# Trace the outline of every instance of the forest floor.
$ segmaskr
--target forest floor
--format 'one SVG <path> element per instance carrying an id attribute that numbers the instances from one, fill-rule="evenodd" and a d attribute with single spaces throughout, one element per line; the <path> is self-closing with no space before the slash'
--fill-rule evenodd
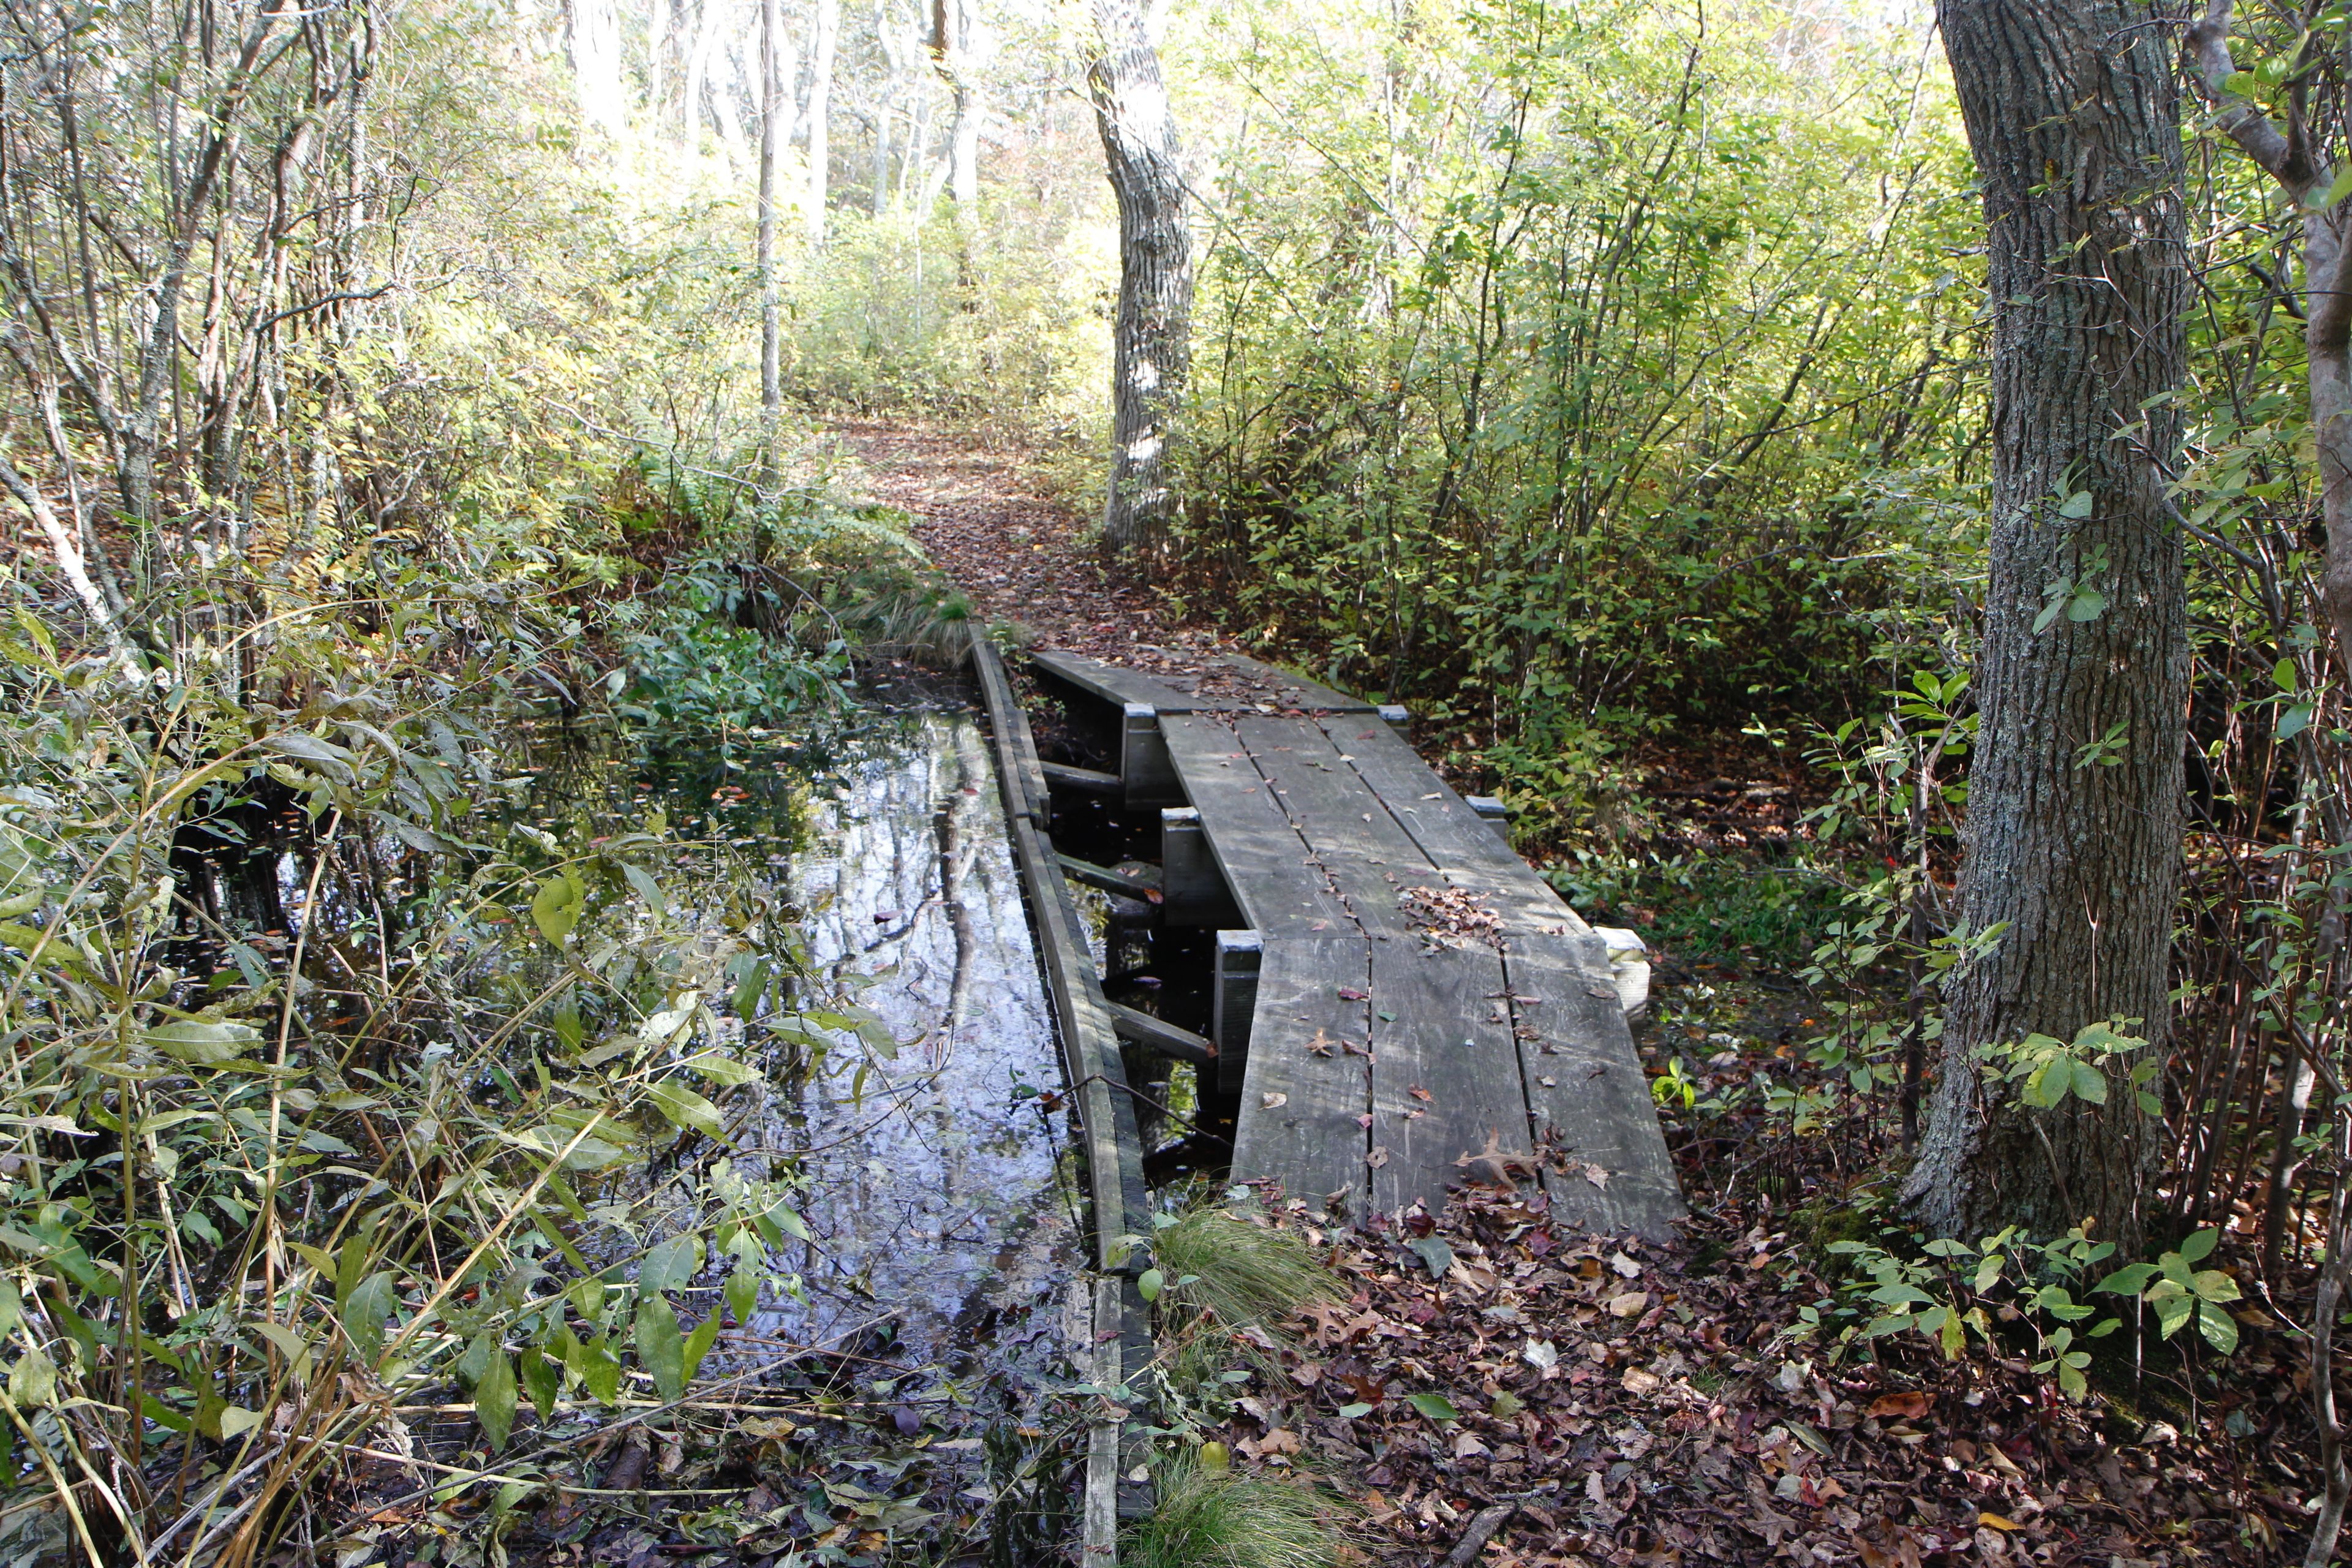
<path id="1" fill-rule="evenodd" d="M 1345 1500 L 1350 1553 L 1378 1563 L 1523 1568 L 1786 1561 L 1885 1567 L 2006 1563 L 2136 1568 L 2298 1560 L 2313 1485 L 2302 1352 L 2279 1317 L 2245 1310 L 2246 1341 L 2220 1384 L 2150 1334 L 2144 1374 L 2101 1363 L 2101 1390 L 2085 1402 L 2061 1399 L 2026 1347 L 1947 1361 L 1915 1333 L 1839 1348 L 1810 1316 L 1853 1296 L 1825 1247 L 1886 1182 L 1885 1152 L 1832 1132 L 1802 1138 L 1759 1112 L 1737 1118 L 1668 1117 L 1693 1215 L 1671 1243 L 1580 1235 L 1552 1224 L 1539 1194 L 1465 1191 L 1436 1215 L 1416 1211 L 1346 1237 L 1325 1237 L 1293 1205 L 1276 1205 L 1265 1221 L 1306 1235 L 1341 1276 L 1349 1300 L 1299 1322 L 1281 1352 L 1288 1377 L 1239 1400 L 1221 1432 L 1240 1471 L 1318 1482 Z M 1139 664 L 1179 663 L 1237 646 L 1210 626 L 1176 622 L 1155 594 L 1106 574 L 1080 522 L 1033 481 L 1020 449 L 878 420 L 834 424 L 871 496 L 910 513 L 915 535 L 988 619 L 1013 621 L 1063 647 Z M 1602 910 L 1667 937 L 1658 1004 L 1637 1033 L 1654 1068 L 1684 1053 L 1698 1096 L 1791 1069 L 1792 1043 L 1821 1008 L 1795 975 L 1815 935 L 1800 928 L 1743 942 L 1739 913 L 1704 901 L 1695 908 Z M 1797 830 L 1789 768 L 1758 781 L 1756 758 L 1715 752 L 1653 759 L 1658 827 L 1691 857 Z"/>

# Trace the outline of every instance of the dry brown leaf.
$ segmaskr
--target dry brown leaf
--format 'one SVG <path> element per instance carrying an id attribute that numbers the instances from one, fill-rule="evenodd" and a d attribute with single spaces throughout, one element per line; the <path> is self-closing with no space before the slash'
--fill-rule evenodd
<path id="1" fill-rule="evenodd" d="M 1868 1417 L 1878 1419 L 1916 1419 L 1925 1415 L 1931 1406 L 1932 1399 L 1923 1391 L 1908 1390 L 1884 1394 L 1871 1403 L 1865 1413 Z"/>

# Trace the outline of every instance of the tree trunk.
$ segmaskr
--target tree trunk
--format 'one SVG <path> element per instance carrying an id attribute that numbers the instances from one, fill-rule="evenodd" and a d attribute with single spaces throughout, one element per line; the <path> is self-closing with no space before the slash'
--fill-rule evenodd
<path id="1" fill-rule="evenodd" d="M 829 195 L 830 149 L 830 111 L 839 26 L 839 0 L 816 0 L 807 132 L 808 188 L 804 220 L 808 243 L 812 249 L 822 248 L 825 239 Z"/>
<path id="2" fill-rule="evenodd" d="M 2165 37 L 2166 9 L 2141 0 L 2092 0 L 2062 8 L 2016 0 L 1939 0 L 1938 15 L 1980 178 L 1990 229 L 1994 472 L 1990 563 L 1976 691 L 1980 710 L 1959 900 L 1967 931 L 2001 931 L 1952 982 L 1932 1118 L 1905 1194 L 1914 1214 L 1938 1233 L 1972 1239 L 2011 1222 L 2046 1237 L 2090 1218 L 2096 1235 L 2135 1253 L 2158 1128 L 2141 1110 L 2128 1071 L 2144 1052 L 2104 1058 L 2105 1105 L 2067 1098 L 2052 1110 L 2028 1108 L 2013 1083 L 1982 1073 L 1982 1050 L 2038 1034 L 2070 1042 L 2084 1026 L 2122 1016 L 2158 1051 L 2168 1029 L 2168 957 L 2183 834 L 2187 651 L 2183 552 L 2164 486 L 2179 451 L 2179 417 L 2164 399 L 2182 384 L 2188 291 L 2178 89 Z"/>
<path id="3" fill-rule="evenodd" d="M 1189 334 L 1193 278 L 1179 141 L 1155 51 L 1137 0 L 1092 0 L 1098 47 L 1087 77 L 1120 218 L 1121 278 L 1114 336 L 1113 437 L 1102 545 L 1108 554 L 1142 559 L 1157 549 L 1178 510 L 1171 448 L 1189 369 Z"/>
<path id="4" fill-rule="evenodd" d="M 983 102 L 972 78 L 972 49 L 977 0 L 933 0 L 930 49 L 935 68 L 950 93 L 951 110 L 948 191 L 956 206 L 959 230 L 967 229 L 978 197 L 978 139 Z"/>
<path id="5" fill-rule="evenodd" d="M 760 131 L 756 247 L 761 317 L 761 357 L 762 484 L 772 484 L 775 445 L 781 409 L 780 348 L 780 295 L 776 253 L 776 192 L 781 151 L 780 100 L 778 72 L 779 0 L 760 0 L 759 74 Z"/>

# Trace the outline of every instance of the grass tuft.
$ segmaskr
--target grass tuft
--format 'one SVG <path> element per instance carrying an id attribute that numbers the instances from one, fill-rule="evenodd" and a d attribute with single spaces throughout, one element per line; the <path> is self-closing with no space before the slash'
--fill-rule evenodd
<path id="1" fill-rule="evenodd" d="M 1188 1461 L 1168 1465 L 1159 1472 L 1159 1506 L 1151 1515 L 1129 1529 L 1122 1543 L 1121 1559 L 1132 1568 L 1326 1568 L 1338 1561 L 1338 1546 L 1345 1533 L 1334 1505 L 1305 1485 L 1244 1478 L 1205 1470 Z"/>
<path id="2" fill-rule="evenodd" d="M 1345 1299 L 1339 1283 L 1297 1235 L 1252 1223 L 1219 1207 L 1202 1207 L 1189 1212 L 1158 1233 L 1153 1243 L 1154 1261 L 1168 1279 L 1171 1298 L 1231 1329 L 1256 1326 L 1271 1331 L 1308 1305 Z"/>

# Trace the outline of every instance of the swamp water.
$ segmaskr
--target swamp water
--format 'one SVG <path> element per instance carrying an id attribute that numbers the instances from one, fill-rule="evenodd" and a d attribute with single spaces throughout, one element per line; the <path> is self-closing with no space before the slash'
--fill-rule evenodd
<path id="1" fill-rule="evenodd" d="M 717 1038 L 682 1041 L 680 1054 L 717 1045 L 761 1073 L 719 1098 L 729 1136 L 678 1139 L 616 1182 L 591 1215 L 616 1223 L 582 1248 L 599 1265 L 695 1230 L 733 1186 L 763 1181 L 789 1193 L 794 1216 L 750 1318 L 721 1333 L 698 1378 L 721 1392 L 681 1416 L 681 1443 L 652 1486 L 730 1488 L 734 1500 L 686 1514 L 602 1507 L 543 1539 L 557 1562 L 633 1561 L 666 1544 L 726 1542 L 746 1562 L 1013 1564 L 1059 1559 L 1075 1437 L 1067 1289 L 1082 1265 L 1059 1055 L 986 741 L 969 710 L 932 706 L 894 712 L 869 707 L 790 735 L 754 736 L 718 752 L 642 762 L 612 734 L 552 731 L 530 736 L 518 763 L 515 822 L 562 845 L 647 834 L 659 847 L 656 876 L 669 927 L 738 984 L 732 1008 L 713 1006 Z M 719 1310 L 725 1258 L 715 1255 L 680 1295 L 695 1317 Z M 440 1555 L 462 1565 L 479 1552 L 460 1541 Z M 485 988 L 501 989 L 486 947 Z"/>

